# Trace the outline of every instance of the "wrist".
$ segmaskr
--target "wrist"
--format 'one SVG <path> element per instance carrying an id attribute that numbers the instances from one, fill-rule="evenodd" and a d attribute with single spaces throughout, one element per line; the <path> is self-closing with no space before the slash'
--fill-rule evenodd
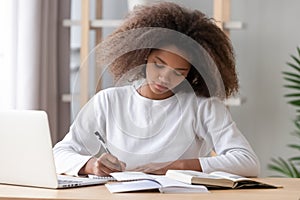
<path id="1" fill-rule="evenodd" d="M 201 165 L 200 164 L 199 159 L 187 159 L 183 160 L 177 160 L 171 164 L 170 169 L 185 170 L 191 170 L 202 171 Z"/>
<path id="2" fill-rule="evenodd" d="M 90 174 L 94 174 L 93 170 L 94 164 L 95 163 L 97 159 L 94 157 L 93 157 L 89 159 L 85 164 L 79 171 L 78 174 L 85 175 Z"/>

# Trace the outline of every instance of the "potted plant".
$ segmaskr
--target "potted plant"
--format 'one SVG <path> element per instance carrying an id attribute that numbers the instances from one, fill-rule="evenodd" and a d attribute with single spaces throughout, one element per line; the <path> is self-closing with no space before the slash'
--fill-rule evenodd
<path id="1" fill-rule="evenodd" d="M 287 84 L 283 86 L 291 90 L 292 91 L 284 96 L 284 97 L 288 98 L 288 104 L 292 105 L 296 110 L 296 117 L 294 121 L 295 129 L 292 134 L 300 139 L 300 48 L 297 46 L 297 56 L 291 55 L 293 62 L 287 62 L 287 66 L 291 69 L 287 71 L 283 71 L 283 77 Z M 286 160 L 280 157 L 271 159 L 271 163 L 268 166 L 268 168 L 279 173 L 287 177 L 300 178 L 300 168 L 299 170 L 300 162 L 300 154 L 299 156 L 293 157 L 286 159 Z M 300 141 L 299 139 L 299 144 L 289 144 L 288 147 L 296 150 L 300 151 Z"/>

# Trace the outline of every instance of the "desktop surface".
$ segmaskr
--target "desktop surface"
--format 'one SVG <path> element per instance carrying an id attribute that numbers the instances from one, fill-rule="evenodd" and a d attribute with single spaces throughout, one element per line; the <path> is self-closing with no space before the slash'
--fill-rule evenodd
<path id="1" fill-rule="evenodd" d="M 111 194 L 104 185 L 93 186 L 65 189 L 48 189 L 29 187 L 17 186 L 0 184 L 0 199 L 100 199 L 111 200 L 109 199 L 118 200 L 138 200 L 143 199 L 156 200 L 161 199 L 168 200 L 187 199 L 191 200 L 200 198 L 203 200 L 208 199 L 212 200 L 216 199 L 245 200 L 255 199 L 274 200 L 291 199 L 300 200 L 300 179 L 284 178 L 260 178 L 259 180 L 269 183 L 283 186 L 283 188 L 271 189 L 242 189 L 214 190 L 210 190 L 210 193 L 186 194 L 162 194 L 157 191 L 151 192 L 145 192 L 123 193 Z"/>

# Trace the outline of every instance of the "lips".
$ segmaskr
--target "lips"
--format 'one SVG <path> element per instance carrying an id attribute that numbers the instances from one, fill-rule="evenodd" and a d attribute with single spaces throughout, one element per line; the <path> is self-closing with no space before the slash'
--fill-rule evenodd
<path id="1" fill-rule="evenodd" d="M 158 91 L 163 91 L 168 90 L 168 86 L 167 88 L 166 86 L 156 83 L 154 85 L 156 89 L 160 90 Z"/>

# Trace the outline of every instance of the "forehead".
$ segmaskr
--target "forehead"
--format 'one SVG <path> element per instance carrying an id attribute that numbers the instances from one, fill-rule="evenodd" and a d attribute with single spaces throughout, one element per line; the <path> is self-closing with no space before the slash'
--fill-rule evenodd
<path id="1" fill-rule="evenodd" d="M 148 58 L 161 60 L 163 61 L 170 66 L 172 66 L 174 65 L 179 67 L 190 66 L 190 63 L 187 61 L 185 53 L 174 46 L 170 46 L 160 49 L 153 49 L 150 54 Z"/>
<path id="2" fill-rule="evenodd" d="M 187 58 L 187 53 L 176 46 L 174 45 L 166 45 L 168 46 L 159 47 L 161 48 L 152 49 L 151 53 L 166 53 L 173 54 L 179 56 L 183 58 Z"/>

